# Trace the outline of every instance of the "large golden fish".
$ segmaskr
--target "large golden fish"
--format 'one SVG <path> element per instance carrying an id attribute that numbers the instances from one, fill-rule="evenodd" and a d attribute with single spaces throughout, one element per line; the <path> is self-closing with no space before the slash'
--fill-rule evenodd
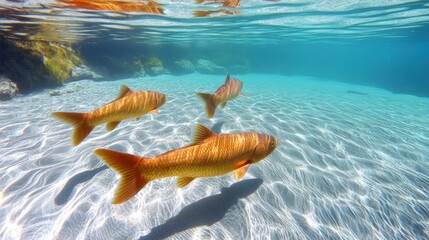
<path id="1" fill-rule="evenodd" d="M 188 146 L 173 150 L 152 158 L 147 158 L 105 149 L 97 149 L 93 152 L 107 163 L 106 164 L 117 172 L 122 177 L 118 186 L 114 197 L 113 204 L 119 204 L 127 201 L 140 191 L 147 183 L 156 179 L 167 177 L 177 176 L 177 187 L 184 187 L 197 177 L 209 177 L 222 175 L 234 171 L 235 177 L 238 179 L 242 178 L 250 165 L 258 162 L 270 154 L 277 146 L 278 142 L 277 138 L 265 134 L 253 133 L 239 133 L 218 135 L 202 125 L 197 124 L 193 143 Z"/>
<path id="2" fill-rule="evenodd" d="M 215 113 L 216 107 L 220 104 L 223 109 L 226 105 L 227 101 L 229 101 L 237 97 L 240 93 L 242 89 L 243 83 L 237 79 L 231 78 L 230 77 L 229 73 L 227 73 L 225 84 L 218 88 L 214 94 L 202 93 L 197 93 L 197 96 L 201 98 L 205 102 L 206 106 L 206 112 L 209 119 L 213 117 Z"/>
<path id="3" fill-rule="evenodd" d="M 158 108 L 165 103 L 167 96 L 161 93 L 152 91 L 132 91 L 127 86 L 123 85 L 117 98 L 117 99 L 91 112 L 86 113 L 68 112 L 53 112 L 52 115 L 58 119 L 75 127 L 72 138 L 72 145 L 75 146 L 82 142 L 96 126 L 107 123 L 106 128 L 109 131 L 113 130 L 122 120 L 134 118 L 139 118 L 143 115 L 149 112 L 156 114 L 158 113 Z"/>
<path id="4" fill-rule="evenodd" d="M 116 12 L 140 12 L 156 14 L 164 14 L 164 11 L 160 4 L 152 0 L 148 2 L 137 1 L 127 0 L 57 0 L 65 5 L 59 5 L 60 7 L 77 8 L 95 10 L 102 10 Z"/>

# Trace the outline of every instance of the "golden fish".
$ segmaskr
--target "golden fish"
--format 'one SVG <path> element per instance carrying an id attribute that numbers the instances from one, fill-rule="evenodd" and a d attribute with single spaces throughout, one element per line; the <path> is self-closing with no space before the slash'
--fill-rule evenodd
<path id="1" fill-rule="evenodd" d="M 123 85 L 117 98 L 117 99 L 91 112 L 86 113 L 66 112 L 53 112 L 52 115 L 58 119 L 75 127 L 72 139 L 72 145 L 75 146 L 84 140 L 95 127 L 104 123 L 107 123 L 106 128 L 109 131 L 113 130 L 122 120 L 134 118 L 139 118 L 143 115 L 149 112 L 156 114 L 158 113 L 157 109 L 164 104 L 167 98 L 164 94 L 152 91 L 131 91 L 128 87 Z"/>
<path id="2" fill-rule="evenodd" d="M 220 104 L 223 109 L 226 105 L 227 101 L 229 101 L 235 98 L 240 94 L 243 84 L 242 82 L 237 79 L 231 78 L 230 77 L 229 73 L 227 73 L 225 84 L 218 88 L 214 94 L 202 93 L 197 93 L 197 96 L 201 98 L 205 102 L 206 106 L 206 112 L 209 119 L 213 117 L 215 113 L 216 107 Z"/>
<path id="3" fill-rule="evenodd" d="M 107 163 L 106 164 L 117 172 L 122 177 L 115 193 L 113 204 L 119 204 L 127 201 L 140 191 L 148 182 L 161 178 L 168 177 L 177 176 L 177 187 L 184 187 L 197 177 L 210 177 L 222 175 L 234 171 L 235 177 L 238 179 L 242 178 L 250 165 L 258 162 L 270 154 L 277 146 L 278 142 L 277 138 L 265 134 L 253 133 L 244 133 L 226 134 L 218 135 L 202 125 L 197 124 L 194 137 L 193 143 L 188 146 L 173 150 L 152 158 L 147 158 L 105 149 L 97 149 L 93 152 Z"/>
<path id="4" fill-rule="evenodd" d="M 202 0 L 196 0 L 195 2 L 198 4 L 222 4 L 223 7 L 228 7 L 233 8 L 239 6 L 240 2 L 240 0 L 206 0 L 208 1 Z"/>
<path id="5" fill-rule="evenodd" d="M 57 0 L 60 2 L 65 4 L 65 7 L 72 8 L 80 8 L 94 10 L 100 10 L 122 12 L 140 12 L 156 14 L 164 14 L 164 11 L 160 4 L 155 1 L 151 0 L 147 2 L 127 0 Z"/>
<path id="6" fill-rule="evenodd" d="M 235 11 L 227 10 L 219 9 L 221 10 L 197 10 L 193 12 L 193 15 L 196 17 L 208 17 L 214 15 L 218 16 L 227 15 L 237 15 L 241 13 L 239 11 Z"/>

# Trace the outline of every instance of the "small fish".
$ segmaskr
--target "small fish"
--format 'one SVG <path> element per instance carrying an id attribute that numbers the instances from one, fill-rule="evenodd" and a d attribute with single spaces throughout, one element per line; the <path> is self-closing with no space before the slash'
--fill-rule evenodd
<path id="1" fill-rule="evenodd" d="M 203 17 L 216 16 L 233 15 L 237 15 L 241 13 L 239 11 L 223 10 L 197 10 L 193 12 L 193 15 L 196 17 Z"/>
<path id="2" fill-rule="evenodd" d="M 218 88 L 214 94 L 202 93 L 197 93 L 197 96 L 201 98 L 205 102 L 206 106 L 206 112 L 209 119 L 213 117 L 215 113 L 216 107 L 220 104 L 223 109 L 226 106 L 227 102 L 235 98 L 240 94 L 242 87 L 243 83 L 237 79 L 231 78 L 230 77 L 229 73 L 227 73 L 225 84 Z"/>
<path id="3" fill-rule="evenodd" d="M 195 3 L 198 4 L 222 4 L 223 7 L 228 7 L 232 8 L 237 7 L 240 5 L 240 1 L 242 0 L 206 0 L 196 0 Z"/>
<path id="4" fill-rule="evenodd" d="M 138 119 L 143 115 L 150 112 L 156 115 L 158 112 L 158 108 L 164 104 L 167 98 L 164 94 L 152 91 L 132 91 L 127 86 L 123 85 L 117 98 L 117 99 L 91 112 L 86 113 L 68 112 L 53 112 L 52 116 L 63 122 L 70 124 L 75 128 L 73 134 L 72 141 L 72 145 L 75 146 L 82 142 L 96 126 L 107 123 L 106 128 L 109 131 L 113 130 L 122 120 L 134 118 Z"/>
<path id="5" fill-rule="evenodd" d="M 122 177 L 114 195 L 113 204 L 118 204 L 126 202 L 136 194 L 149 182 L 160 178 L 177 176 L 177 186 L 180 188 L 187 185 L 196 178 L 201 177 L 210 177 L 223 175 L 232 171 L 237 179 L 243 178 L 250 165 L 258 162 L 272 153 L 277 146 L 278 142 L 277 138 L 265 134 L 253 133 L 244 133 L 224 134 L 218 135 L 202 125 L 197 124 L 194 137 L 193 143 L 188 146 L 173 150 L 152 158 L 147 158 L 105 149 L 97 149 L 93 152 L 103 160 Z"/>

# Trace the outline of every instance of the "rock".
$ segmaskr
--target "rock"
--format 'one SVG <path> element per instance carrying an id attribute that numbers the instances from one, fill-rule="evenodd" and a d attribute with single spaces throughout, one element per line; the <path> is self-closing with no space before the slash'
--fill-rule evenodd
<path id="1" fill-rule="evenodd" d="M 50 96 L 58 96 L 64 93 L 62 93 L 62 92 L 58 90 L 55 90 L 50 92 Z"/>
<path id="2" fill-rule="evenodd" d="M 5 100 L 9 100 L 17 94 L 19 90 L 16 84 L 6 77 L 0 76 L 0 100 L 4 101 Z"/>
<path id="3" fill-rule="evenodd" d="M 149 69 L 150 75 L 160 75 L 164 72 L 164 68 L 161 66 L 153 66 L 155 67 L 150 67 Z"/>
<path id="4" fill-rule="evenodd" d="M 151 57 L 149 60 L 144 63 L 144 69 L 147 74 L 151 76 L 154 76 L 162 74 L 164 71 L 163 65 L 161 60 L 160 59 L 155 57 Z"/>
<path id="5" fill-rule="evenodd" d="M 25 93 L 37 89 L 48 87 L 59 86 L 70 80 L 72 70 L 77 64 L 81 64 L 82 60 L 74 50 L 69 46 L 39 41 L 22 41 L 5 39 L 0 35 L 0 47 L 1 51 L 0 58 L 0 74 L 7 76 L 15 81 L 19 88 L 21 93 Z"/>
<path id="6" fill-rule="evenodd" d="M 103 78 L 103 77 L 95 72 L 90 68 L 86 65 L 82 64 L 77 66 L 72 70 L 72 78 L 73 80 L 92 79 L 98 79 Z"/>
<path id="7" fill-rule="evenodd" d="M 187 74 L 195 72 L 195 68 L 194 64 L 190 61 L 185 59 L 181 59 L 176 61 L 175 61 L 171 69 L 171 71 L 175 74 Z"/>
<path id="8" fill-rule="evenodd" d="M 226 69 L 210 60 L 203 59 L 199 59 L 197 62 L 196 70 L 201 73 L 210 74 L 224 74 L 226 73 Z"/>
<path id="9" fill-rule="evenodd" d="M 49 93 L 50 96 L 57 96 L 69 93 L 72 93 L 78 91 L 84 87 L 79 84 L 75 85 L 71 85 L 66 87 L 68 88 L 58 90 L 54 90 Z"/>
<path id="10" fill-rule="evenodd" d="M 141 70 L 136 72 L 133 76 L 133 78 L 143 78 L 147 76 L 147 75 L 144 69 L 142 68 Z"/>

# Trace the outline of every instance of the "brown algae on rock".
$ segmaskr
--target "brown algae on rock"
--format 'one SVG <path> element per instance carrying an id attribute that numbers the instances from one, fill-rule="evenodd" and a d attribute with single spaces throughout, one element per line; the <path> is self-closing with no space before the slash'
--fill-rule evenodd
<path id="1" fill-rule="evenodd" d="M 72 48 L 67 46 L 55 43 L 50 43 L 39 41 L 33 42 L 20 42 L 16 44 L 22 48 L 27 50 L 33 54 L 43 58 L 43 62 L 45 67 L 49 74 L 49 80 L 54 83 L 62 83 L 66 82 L 70 80 L 72 71 L 78 64 L 82 64 L 84 62 L 82 60 Z"/>

